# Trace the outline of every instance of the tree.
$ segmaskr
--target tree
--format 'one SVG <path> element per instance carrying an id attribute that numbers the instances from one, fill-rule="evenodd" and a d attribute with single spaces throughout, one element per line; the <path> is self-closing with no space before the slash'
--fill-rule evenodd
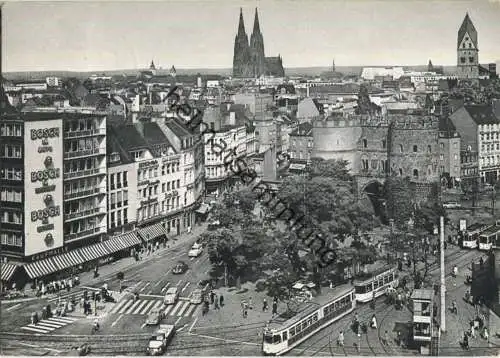
<path id="1" fill-rule="evenodd" d="M 293 272 L 286 270 L 279 270 L 274 271 L 272 275 L 266 280 L 267 294 L 269 296 L 275 298 L 280 301 L 286 303 L 287 307 L 287 311 L 292 311 L 294 307 L 292 307 L 291 302 L 294 296 L 293 289 L 293 284 L 297 281 L 298 277 Z"/>

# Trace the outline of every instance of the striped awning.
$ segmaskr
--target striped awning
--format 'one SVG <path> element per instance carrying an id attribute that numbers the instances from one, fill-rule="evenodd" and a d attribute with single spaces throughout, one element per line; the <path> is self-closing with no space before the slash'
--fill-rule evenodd
<path id="1" fill-rule="evenodd" d="M 66 253 L 52 257 L 52 258 L 59 270 L 62 270 L 79 265 L 85 262 L 85 261 L 81 255 L 80 255 L 75 251 L 71 251 Z"/>
<path id="2" fill-rule="evenodd" d="M 86 262 L 95 260 L 105 256 L 109 255 L 110 253 L 103 244 L 104 243 L 100 243 L 80 248 L 76 250 L 77 253 L 81 256 L 82 256 L 85 261 Z"/>
<path id="3" fill-rule="evenodd" d="M 1 270 L 0 275 L 1 281 L 9 281 L 18 267 L 17 265 L 6 263 L 2 263 L 0 264 Z"/>
<path id="4" fill-rule="evenodd" d="M 30 263 L 24 266 L 26 272 L 31 279 L 39 278 L 53 273 L 58 271 L 58 269 L 51 257 L 42 260 Z"/>
<path id="5" fill-rule="evenodd" d="M 108 240 L 103 242 L 107 249 L 112 253 L 127 249 L 133 246 L 141 243 L 141 240 L 137 236 L 136 232 L 129 232 L 116 237 L 114 237 Z"/>
<path id="6" fill-rule="evenodd" d="M 166 234 L 165 229 L 161 223 L 157 223 L 157 224 L 152 225 L 139 230 L 138 232 L 141 238 L 146 241 L 152 240 Z"/>

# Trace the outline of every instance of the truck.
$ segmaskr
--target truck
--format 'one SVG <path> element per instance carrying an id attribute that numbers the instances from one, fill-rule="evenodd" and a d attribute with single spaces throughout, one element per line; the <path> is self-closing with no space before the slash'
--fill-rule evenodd
<path id="1" fill-rule="evenodd" d="M 149 355 L 155 356 L 157 355 L 161 355 L 165 352 L 167 347 L 171 341 L 175 333 L 175 325 L 163 325 L 161 324 L 158 330 L 154 334 L 149 342 L 147 351 Z"/>

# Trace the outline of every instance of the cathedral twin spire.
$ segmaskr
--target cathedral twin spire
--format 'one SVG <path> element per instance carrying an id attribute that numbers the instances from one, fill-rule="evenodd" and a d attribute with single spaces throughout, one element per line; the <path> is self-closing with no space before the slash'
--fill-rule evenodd
<path id="1" fill-rule="evenodd" d="M 257 7 L 255 10 L 254 26 L 249 43 L 244 24 L 242 9 L 240 7 L 240 13 L 238 31 L 235 40 L 233 63 L 233 75 L 237 77 L 250 77 L 259 76 L 265 73 L 265 59 L 263 38 L 260 27 Z"/>

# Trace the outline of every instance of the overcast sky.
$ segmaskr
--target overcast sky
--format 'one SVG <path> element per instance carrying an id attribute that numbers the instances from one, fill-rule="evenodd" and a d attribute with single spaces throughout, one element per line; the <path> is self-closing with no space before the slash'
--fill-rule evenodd
<path id="1" fill-rule="evenodd" d="M 260 27 L 263 34 L 266 56 L 282 55 L 284 67 L 330 66 L 333 58 L 338 66 L 361 65 L 407 65 L 426 64 L 430 58 L 435 65 L 456 65 L 457 30 L 468 10 L 478 32 L 480 63 L 500 61 L 500 0 L 398 1 L 393 0 L 375 1 L 270 0 L 254 1 L 217 0 L 185 1 L 132 2 L 56 2 L 6 3 L 3 8 L 2 55 L 3 71 L 58 70 L 73 70 L 90 71 L 143 68 L 148 66 L 152 58 L 160 67 L 169 68 L 172 64 L 179 68 L 232 68 L 233 47 L 238 24 L 239 8 L 243 8 L 245 26 L 249 37 L 252 30 L 255 7 L 259 8 Z"/>

